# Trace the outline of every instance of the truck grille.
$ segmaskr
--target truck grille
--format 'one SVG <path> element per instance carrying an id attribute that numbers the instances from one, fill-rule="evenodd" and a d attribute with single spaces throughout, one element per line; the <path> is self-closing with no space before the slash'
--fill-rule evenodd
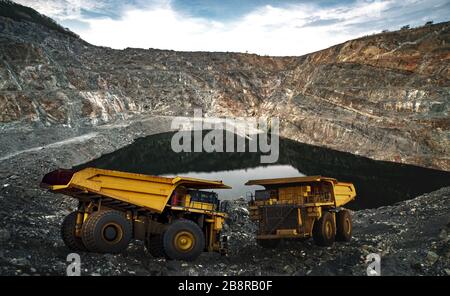
<path id="1" fill-rule="evenodd" d="M 298 207 L 291 205 L 273 205 L 271 206 L 264 206 L 260 208 L 259 230 L 260 234 L 275 234 L 277 229 L 294 229 L 298 228 Z"/>

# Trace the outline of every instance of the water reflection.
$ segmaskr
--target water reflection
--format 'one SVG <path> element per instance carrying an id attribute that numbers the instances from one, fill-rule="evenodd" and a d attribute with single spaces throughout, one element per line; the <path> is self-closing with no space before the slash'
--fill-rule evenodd
<path id="1" fill-rule="evenodd" d="M 299 143 L 285 139 L 280 139 L 280 158 L 276 164 L 261 166 L 259 153 L 240 152 L 228 153 L 207 153 L 203 152 L 189 153 L 185 152 L 177 153 L 173 152 L 170 145 L 172 133 L 165 133 L 138 139 L 130 145 L 85 164 L 76 167 L 76 169 L 91 166 L 101 168 L 156 175 L 176 175 L 196 177 L 215 180 L 219 179 L 234 187 L 232 191 L 220 193 L 222 198 L 234 198 L 242 196 L 253 188 L 242 185 L 248 180 L 252 179 L 286 177 L 308 175 L 320 175 L 334 177 L 341 181 L 353 182 L 357 190 L 357 200 L 349 206 L 354 209 L 369 208 L 387 205 L 450 185 L 450 173 L 448 172 L 382 161 L 376 161 L 346 153 Z"/>
<path id="2" fill-rule="evenodd" d="M 304 174 L 300 173 L 297 169 L 289 165 L 270 165 L 266 166 L 263 166 L 252 168 L 232 170 L 211 172 L 189 172 L 181 174 L 184 176 L 204 179 L 221 180 L 226 184 L 232 187 L 232 189 L 215 190 L 222 199 L 241 197 L 245 197 L 247 192 L 252 192 L 258 189 L 263 189 L 263 186 L 245 186 L 244 184 L 247 180 L 254 179 L 259 179 L 283 177 L 290 177 L 303 176 Z M 174 174 L 162 175 L 167 176 L 173 177 Z"/>

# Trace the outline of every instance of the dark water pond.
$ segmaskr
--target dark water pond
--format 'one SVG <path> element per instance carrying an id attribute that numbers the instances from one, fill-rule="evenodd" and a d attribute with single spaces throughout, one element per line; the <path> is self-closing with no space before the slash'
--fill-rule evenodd
<path id="1" fill-rule="evenodd" d="M 166 176 L 187 176 L 215 180 L 223 180 L 225 184 L 232 186 L 232 190 L 217 190 L 222 199 L 230 199 L 245 196 L 247 192 L 254 190 L 258 186 L 243 186 L 246 181 L 252 179 L 275 178 L 308 175 L 323 175 L 354 183 L 357 191 L 357 199 L 348 206 L 354 209 L 373 208 L 412 198 L 423 193 L 429 192 L 445 186 L 450 186 L 450 172 L 428 169 L 414 166 L 374 160 L 328 149 L 299 143 L 288 139 L 280 139 L 280 151 L 278 163 L 261 165 L 260 160 L 261 153 L 239 152 L 208 153 L 204 152 L 184 152 L 176 153 L 172 151 L 171 146 L 172 133 L 164 133 L 138 139 L 130 145 L 75 168 L 79 169 L 90 166 L 100 168 L 147 174 Z"/>

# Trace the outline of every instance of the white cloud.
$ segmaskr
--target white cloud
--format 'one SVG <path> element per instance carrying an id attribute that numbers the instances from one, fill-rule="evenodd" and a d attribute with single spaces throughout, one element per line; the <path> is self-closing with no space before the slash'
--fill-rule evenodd
<path id="1" fill-rule="evenodd" d="M 131 9 L 124 11 L 121 20 L 103 19 L 82 19 L 90 25 L 88 29 L 76 31 L 83 38 L 91 44 L 109 46 L 115 48 L 135 47 L 169 49 L 185 51 L 225 51 L 246 52 L 271 55 L 299 55 L 318 50 L 355 37 L 355 35 L 344 29 L 345 25 L 359 18 L 377 17 L 381 3 L 375 2 L 371 4 L 358 5 L 348 10 L 330 9 L 319 9 L 311 5 L 298 5 L 285 8 L 277 8 L 270 6 L 264 6 L 234 21 L 225 23 L 184 15 L 176 11 L 169 6 L 154 6 L 144 10 Z M 340 23 L 321 26 L 304 26 L 313 19 L 341 19 Z"/>
<path id="2" fill-rule="evenodd" d="M 83 0 L 49 0 L 41 2 L 41 9 L 35 7 L 40 11 L 63 20 L 74 18 L 90 25 L 83 28 L 70 28 L 91 44 L 113 47 L 119 49 L 131 47 L 169 49 L 184 51 L 227 51 L 256 53 L 263 55 L 299 55 L 322 49 L 363 35 L 379 32 L 385 18 L 397 19 L 403 11 L 390 12 L 393 7 L 405 7 L 410 4 L 425 3 L 425 0 L 391 0 L 359 1 L 350 7 L 341 6 L 332 8 L 322 8 L 312 4 L 305 4 L 282 7 L 263 6 L 233 21 L 218 21 L 186 15 L 172 8 L 169 1 L 161 1 L 155 0 L 144 8 L 121 6 L 120 19 L 102 18 L 87 18 L 80 15 L 80 7 L 98 9 L 105 4 L 101 1 Z M 60 5 L 47 5 L 51 2 L 62 4 Z M 432 0 L 428 2 L 438 2 L 441 0 Z M 22 3 L 30 0 L 21 0 Z M 373 24 L 378 23 L 378 27 Z"/>

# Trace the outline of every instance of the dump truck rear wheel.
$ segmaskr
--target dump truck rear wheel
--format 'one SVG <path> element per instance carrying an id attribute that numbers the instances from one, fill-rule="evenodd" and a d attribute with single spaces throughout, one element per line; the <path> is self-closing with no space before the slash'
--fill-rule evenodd
<path id="1" fill-rule="evenodd" d="M 145 246 L 148 251 L 152 256 L 157 258 L 166 257 L 163 246 L 163 235 L 161 234 L 152 234 L 147 238 L 145 242 Z"/>
<path id="2" fill-rule="evenodd" d="M 322 216 L 319 220 L 314 223 L 313 230 L 313 238 L 316 244 L 320 246 L 330 246 L 335 242 L 336 226 L 333 217 L 332 213 L 323 210 Z"/>
<path id="3" fill-rule="evenodd" d="M 71 250 L 74 251 L 87 251 L 87 249 L 83 243 L 81 237 L 77 237 L 75 233 L 77 216 L 78 212 L 76 211 L 75 211 L 66 216 L 63 221 L 61 227 L 61 235 L 62 239 L 67 247 Z"/>
<path id="4" fill-rule="evenodd" d="M 338 241 L 342 241 L 347 242 L 351 240 L 352 234 L 352 220 L 350 211 L 346 210 L 340 210 L 336 215 L 336 240 Z"/>
<path id="5" fill-rule="evenodd" d="M 258 239 L 256 240 L 258 245 L 264 248 L 268 248 L 271 249 L 275 248 L 279 245 L 280 241 L 280 239 Z"/>
<path id="6" fill-rule="evenodd" d="M 192 221 L 184 219 L 180 219 L 171 224 L 164 233 L 163 238 L 163 246 L 164 252 L 169 259 L 191 261 L 196 259 L 203 251 L 205 247 L 205 237 L 200 227 Z"/>
<path id="7" fill-rule="evenodd" d="M 101 211 L 91 214 L 84 223 L 82 229 L 82 241 L 89 251 L 101 253 L 120 253 L 126 249 L 132 237 L 132 223 L 120 212 L 112 210 L 105 211 Z"/>

